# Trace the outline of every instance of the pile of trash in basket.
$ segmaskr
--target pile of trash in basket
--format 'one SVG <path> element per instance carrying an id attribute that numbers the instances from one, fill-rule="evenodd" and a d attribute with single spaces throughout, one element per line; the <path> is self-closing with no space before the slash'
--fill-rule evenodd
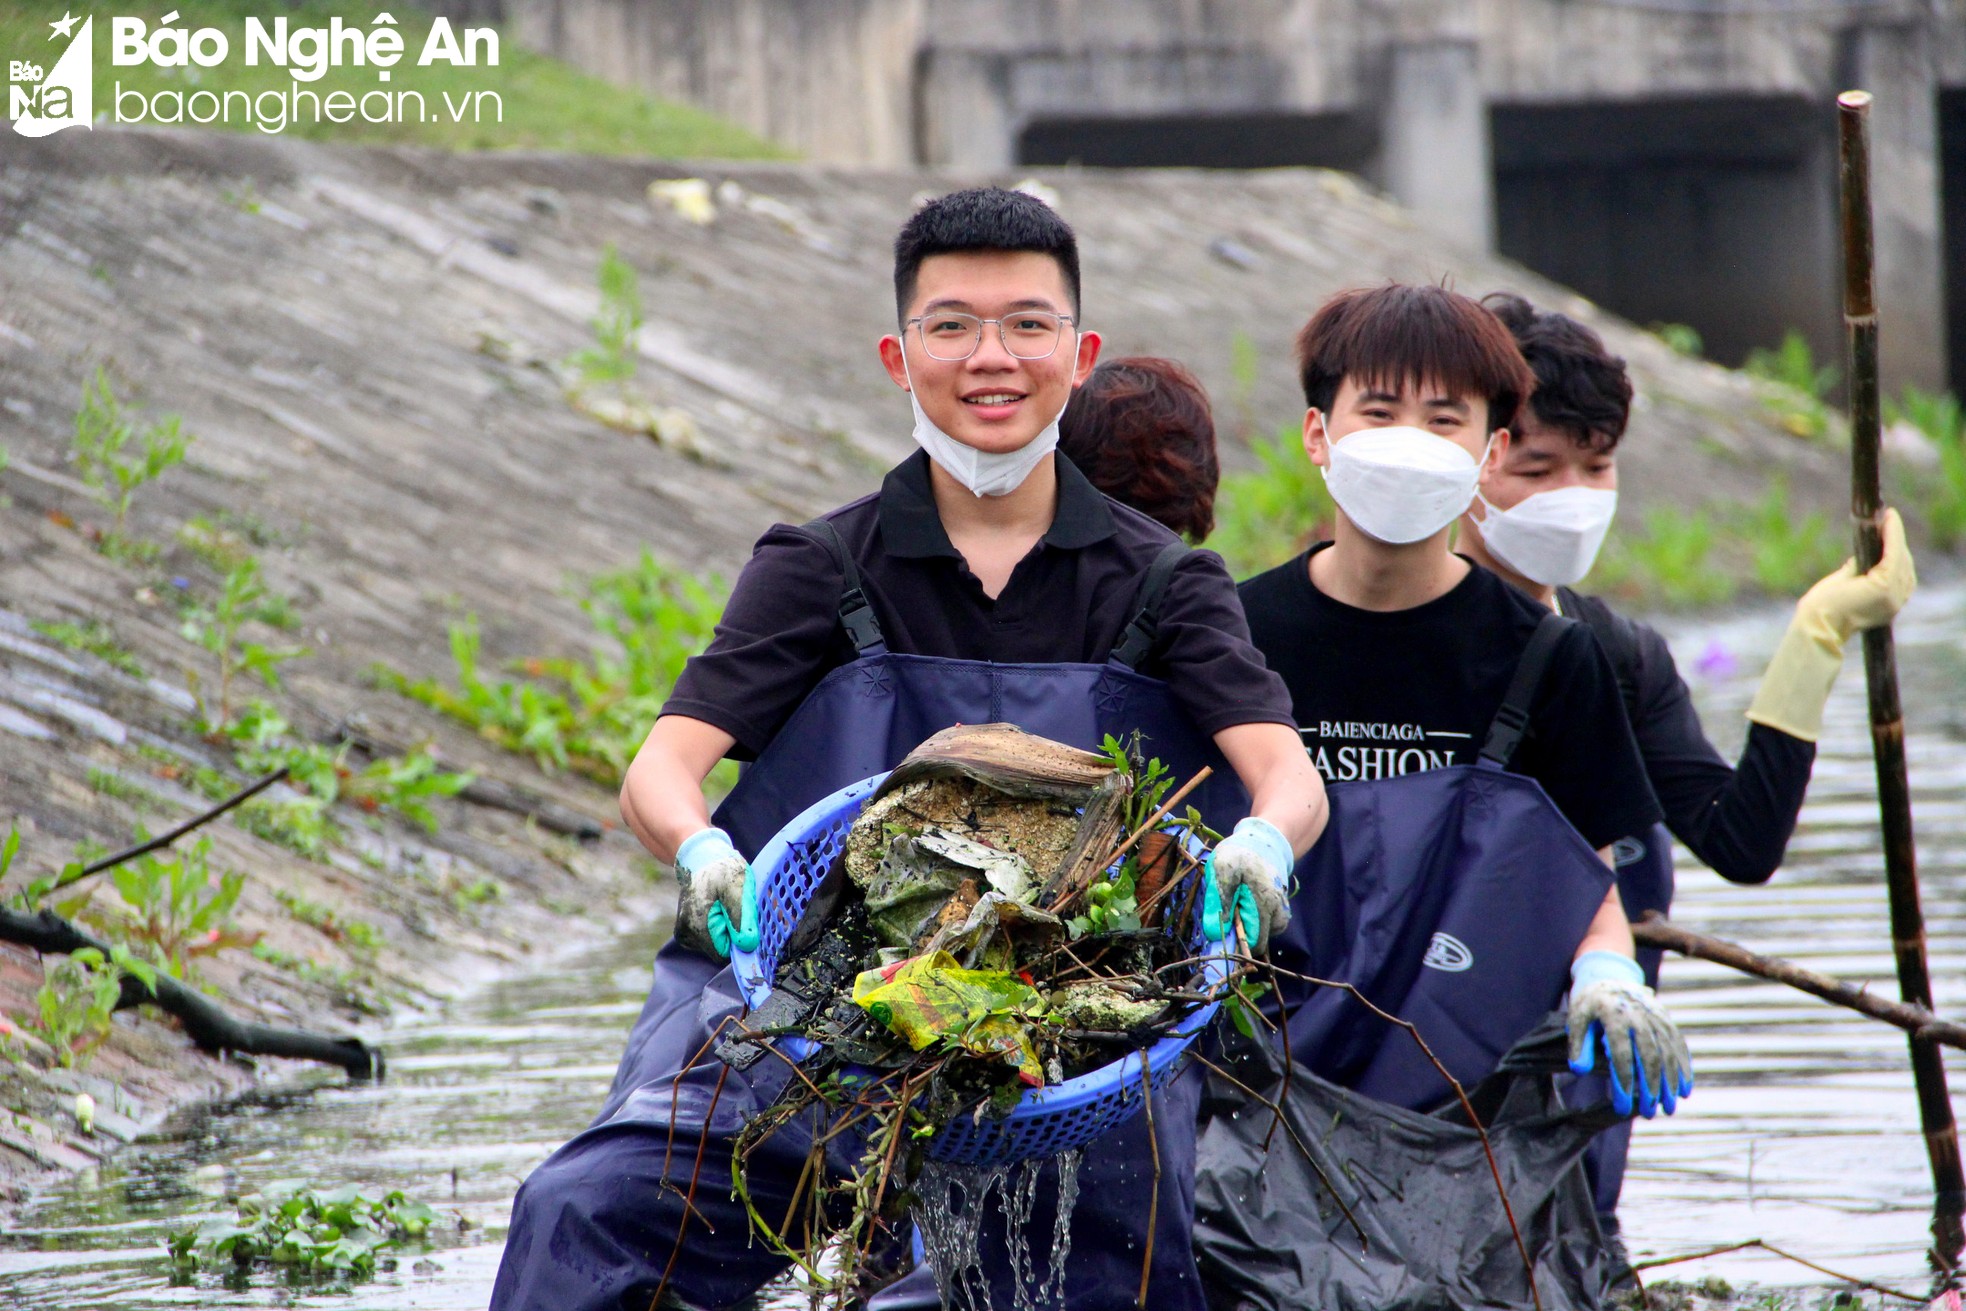
<path id="1" fill-rule="evenodd" d="M 951 728 L 930 738 L 864 799 L 839 852 L 770 969 L 775 991 L 723 1045 L 726 1058 L 749 1065 L 761 1040 L 797 1035 L 818 1046 L 816 1061 L 870 1072 L 911 1071 L 921 1129 L 954 1114 L 1003 1115 L 1025 1092 L 1080 1076 L 1172 1031 L 1196 1007 L 1216 999 L 1197 990 L 1198 868 L 1211 834 L 1192 809 L 1176 815 L 1166 799 L 1174 781 L 1109 738 L 1105 754 L 1077 750 L 1000 724 Z"/>

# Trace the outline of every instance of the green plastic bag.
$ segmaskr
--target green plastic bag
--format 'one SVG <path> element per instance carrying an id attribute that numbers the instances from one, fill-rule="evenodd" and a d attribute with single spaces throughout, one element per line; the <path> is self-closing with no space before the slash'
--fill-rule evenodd
<path id="1" fill-rule="evenodd" d="M 963 969 L 949 952 L 939 951 L 860 973 L 854 982 L 853 1001 L 919 1051 L 939 1040 L 952 1040 L 974 1055 L 997 1058 L 1015 1066 L 1021 1079 L 1030 1086 L 1043 1086 L 1044 1074 L 1025 1019 L 1043 1014 L 1043 995 L 1016 975 L 1006 972 Z"/>

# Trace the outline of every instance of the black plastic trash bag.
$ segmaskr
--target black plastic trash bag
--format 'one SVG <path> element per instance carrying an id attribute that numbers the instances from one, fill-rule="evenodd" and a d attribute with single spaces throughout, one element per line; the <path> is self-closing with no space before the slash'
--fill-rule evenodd
<path id="1" fill-rule="evenodd" d="M 1216 1073 L 1210 1075 L 1198 1144 L 1196 1253 L 1213 1311 L 1410 1311 L 1534 1307 L 1527 1278 L 1479 1136 L 1469 1125 L 1458 1100 L 1428 1116 L 1346 1091 L 1297 1067 L 1285 1089 L 1280 1059 L 1268 1045 L 1229 1035 L 1237 1045 L 1227 1068 L 1249 1088 L 1282 1105 L 1286 1124 L 1276 1126 L 1270 1109 Z M 1562 1014 L 1554 1013 L 1516 1045 L 1469 1096 L 1485 1126 L 1534 1268 L 1544 1311 L 1585 1311 L 1602 1306 L 1617 1265 L 1602 1235 L 1580 1159 L 1595 1133 L 1620 1119 L 1606 1106 L 1581 1111 L 1563 1108 L 1552 1076 L 1567 1069 Z"/>

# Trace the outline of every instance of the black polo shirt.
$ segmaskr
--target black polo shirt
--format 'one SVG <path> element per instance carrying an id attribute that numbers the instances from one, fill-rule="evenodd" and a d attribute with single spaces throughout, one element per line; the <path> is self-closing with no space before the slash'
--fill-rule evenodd
<path id="1" fill-rule="evenodd" d="M 1102 663 L 1131 620 L 1142 577 L 1173 534 L 1154 520 L 1104 496 L 1061 454 L 1056 456 L 1058 501 L 1052 526 L 1016 567 L 1000 595 L 992 601 L 951 543 L 932 497 L 928 456 L 919 451 L 887 474 L 880 491 L 826 514 L 854 559 L 891 652 L 1010 664 Z M 700 719 L 733 735 L 740 760 L 758 754 L 828 672 L 856 657 L 837 617 L 843 575 L 824 545 L 783 523 L 766 532 L 740 576 L 710 646 L 688 662 L 662 712 Z M 1175 700 L 1206 735 L 1243 723 L 1294 724 L 1288 692 L 1253 647 L 1233 582 L 1217 554 L 1197 549 L 1182 559 L 1163 596 L 1158 644 L 1140 672 L 1168 681 Z"/>

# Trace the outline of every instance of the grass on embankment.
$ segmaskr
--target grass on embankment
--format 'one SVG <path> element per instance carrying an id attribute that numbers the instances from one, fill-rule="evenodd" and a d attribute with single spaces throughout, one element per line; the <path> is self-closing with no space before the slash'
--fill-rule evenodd
<path id="1" fill-rule="evenodd" d="M 94 108 L 100 123 L 117 121 L 117 87 L 141 94 L 147 106 L 159 92 L 243 92 L 250 98 L 269 91 L 285 93 L 296 84 L 290 67 L 246 63 L 246 18 L 255 16 L 270 29 L 276 16 L 286 16 L 290 28 L 325 26 L 334 15 L 366 35 L 376 14 L 388 11 L 403 39 L 403 53 L 385 83 L 374 66 L 332 66 L 318 80 L 298 84 L 324 101 L 337 90 L 358 98 L 377 90 L 421 93 L 427 121 L 367 123 L 358 112 L 347 122 L 318 121 L 310 108 L 289 123 L 280 134 L 336 142 L 425 145 L 457 150 L 522 149 L 678 158 L 785 158 L 789 152 L 735 125 L 692 107 L 661 101 L 582 73 L 564 63 L 526 50 L 506 32 L 499 33 L 497 67 L 455 67 L 441 62 L 416 66 L 433 18 L 407 3 L 268 3 L 264 0 L 182 0 L 174 4 L 140 0 L 115 8 L 113 14 L 142 19 L 153 33 L 164 14 L 178 12 L 172 27 L 220 29 L 228 39 L 228 56 L 214 67 L 115 66 L 111 62 L 111 12 L 96 12 Z M 64 46 L 50 39 L 49 23 L 64 14 L 59 3 L 0 7 L 0 48 L 12 59 L 32 59 L 48 66 Z M 240 121 L 241 98 L 234 96 L 231 122 L 162 124 L 261 132 L 259 123 Z M 465 113 L 455 122 L 444 93 Z M 461 48 L 465 23 L 452 23 Z M 137 99 L 124 100 L 133 119 Z"/>

